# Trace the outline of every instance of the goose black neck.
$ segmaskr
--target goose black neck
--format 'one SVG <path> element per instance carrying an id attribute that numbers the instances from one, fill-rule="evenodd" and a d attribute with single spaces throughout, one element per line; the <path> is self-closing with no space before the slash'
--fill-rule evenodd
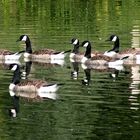
<path id="1" fill-rule="evenodd" d="M 13 106 L 18 114 L 19 111 L 19 107 L 20 109 L 19 104 L 19 97 L 17 96 L 13 96 L 12 100 L 13 98 Z"/>
<path id="2" fill-rule="evenodd" d="M 14 72 L 12 80 L 12 83 L 16 85 L 17 84 L 20 82 L 21 76 L 20 78 L 21 72 L 20 71 L 20 67 L 18 65 L 18 67 Z"/>
<path id="3" fill-rule="evenodd" d="M 115 51 L 117 54 L 119 52 L 120 42 L 119 44 L 119 39 L 117 39 L 114 43 L 114 45 L 112 49 L 108 51 Z"/>
<path id="4" fill-rule="evenodd" d="M 31 43 L 29 38 L 27 38 L 26 42 L 25 40 L 26 46 L 26 52 L 28 53 L 32 53 Z"/>
<path id="5" fill-rule="evenodd" d="M 72 52 L 76 54 L 79 53 L 79 43 L 75 45 L 74 44 L 74 48 Z"/>
<path id="6" fill-rule="evenodd" d="M 89 44 L 86 49 L 85 55 L 83 55 L 87 58 L 91 58 L 91 45 Z"/>
<path id="7" fill-rule="evenodd" d="M 30 62 L 26 62 L 26 68 L 25 69 L 26 75 L 27 77 L 30 73 L 32 64 L 32 61 L 28 61 Z"/>

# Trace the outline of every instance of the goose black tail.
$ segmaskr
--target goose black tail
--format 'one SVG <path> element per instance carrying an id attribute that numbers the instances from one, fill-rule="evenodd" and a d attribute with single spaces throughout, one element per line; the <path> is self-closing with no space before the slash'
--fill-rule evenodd
<path id="1" fill-rule="evenodd" d="M 26 51 L 24 50 L 22 51 L 17 52 L 17 54 L 24 53 Z"/>
<path id="2" fill-rule="evenodd" d="M 124 60 L 128 58 L 130 56 L 126 56 L 122 58 L 120 59 L 123 60 Z"/>

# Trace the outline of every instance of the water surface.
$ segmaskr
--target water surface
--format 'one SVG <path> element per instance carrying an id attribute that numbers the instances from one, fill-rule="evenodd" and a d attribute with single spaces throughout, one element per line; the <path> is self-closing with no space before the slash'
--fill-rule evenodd
<path id="1" fill-rule="evenodd" d="M 114 79 L 109 75 L 114 71 L 105 71 L 91 70 L 90 72 L 91 80 L 88 86 L 82 85 L 82 81 L 85 76 L 84 71 L 79 64 L 79 74 L 77 79 L 71 78 L 71 72 L 73 68 L 67 55 L 64 66 L 56 66 L 50 67 L 33 63 L 29 78 L 34 80 L 34 78 L 63 84 L 57 93 L 59 98 L 56 100 L 47 99 L 41 100 L 33 100 L 21 98 L 19 99 L 20 111 L 15 119 L 8 116 L 8 109 L 14 105 L 12 99 L 9 95 L 8 87 L 11 81 L 12 76 L 12 72 L 6 69 L 2 65 L 0 68 L 0 113 L 0 139 L 4 140 L 15 139 L 24 139 L 47 140 L 45 139 L 55 140 L 64 139 L 62 140 L 81 139 L 86 140 L 90 139 L 105 140 L 126 140 L 124 139 L 138 140 L 140 136 L 139 132 L 140 128 L 139 121 L 140 121 L 139 114 L 139 96 L 140 90 L 139 86 L 140 80 L 140 69 L 139 65 L 135 66 L 125 66 L 123 71 L 119 72 L 118 77 Z M 5 0 L 0 2 L 0 45 L 0 49 L 8 49 L 12 51 L 16 51 L 23 50 L 24 43 L 15 43 L 21 34 L 27 34 L 31 39 L 34 51 L 41 48 L 50 48 L 58 50 L 67 50 L 71 49 L 70 40 L 74 37 L 79 38 L 80 42 L 84 40 L 90 40 L 92 44 L 92 49 L 104 51 L 110 48 L 112 44 L 105 42 L 110 34 L 117 34 L 120 38 L 121 50 L 132 47 L 139 47 L 140 41 L 140 19 L 139 15 L 140 11 L 140 4 L 138 0 L 134 1 L 129 0 L 125 1 L 118 0 L 114 1 L 97 1 L 93 0 L 83 1 L 78 0 L 74 1 L 61 0 L 57 1 L 41 0 L 42 1 L 32 0 L 31 1 L 23 0 L 18 1 L 16 0 L 9 1 Z M 24 61 L 20 60 L 22 64 L 25 65 Z M 80 51 L 84 51 L 82 47 Z"/>

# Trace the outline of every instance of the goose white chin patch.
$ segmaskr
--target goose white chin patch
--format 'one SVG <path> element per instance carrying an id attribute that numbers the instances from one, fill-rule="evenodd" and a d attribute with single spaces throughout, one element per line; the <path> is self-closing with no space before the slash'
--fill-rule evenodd
<path id="1" fill-rule="evenodd" d="M 27 40 L 27 36 L 25 35 L 22 39 L 22 41 L 26 41 Z"/>
<path id="2" fill-rule="evenodd" d="M 13 92 L 15 85 L 16 84 L 11 83 L 9 86 L 9 90 L 12 90 Z"/>
<path id="3" fill-rule="evenodd" d="M 9 92 L 10 96 L 14 96 L 15 94 L 11 89 Z"/>
<path id="4" fill-rule="evenodd" d="M 15 109 L 11 109 L 12 117 L 16 117 L 16 110 Z"/>
<path id="5" fill-rule="evenodd" d="M 114 43 L 117 39 L 117 36 L 114 36 L 112 40 Z"/>
<path id="6" fill-rule="evenodd" d="M 87 47 L 89 44 L 87 41 L 83 46 L 83 47 Z"/>
<path id="7" fill-rule="evenodd" d="M 78 43 L 78 39 L 76 39 L 73 43 L 73 45 L 76 45 Z"/>
<path id="8" fill-rule="evenodd" d="M 15 71 L 17 69 L 17 65 L 14 65 L 12 69 L 10 70 Z"/>

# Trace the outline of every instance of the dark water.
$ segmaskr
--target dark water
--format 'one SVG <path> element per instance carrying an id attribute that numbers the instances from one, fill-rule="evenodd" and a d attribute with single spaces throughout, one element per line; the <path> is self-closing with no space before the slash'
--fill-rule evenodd
<path id="1" fill-rule="evenodd" d="M 123 71 L 120 71 L 118 77 L 115 79 L 110 77 L 111 71 L 103 71 L 91 70 L 91 80 L 89 86 L 82 85 L 82 81 L 85 76 L 84 71 L 79 64 L 79 74 L 78 79 L 72 79 L 71 76 L 72 66 L 67 55 L 64 66 L 56 66 L 50 67 L 33 64 L 31 72 L 29 76 L 32 80 L 34 78 L 59 83 L 64 83 L 57 92 L 58 96 L 58 100 L 52 100 L 48 99 L 42 100 L 33 100 L 21 98 L 19 99 L 20 111 L 15 119 L 8 116 L 8 110 L 13 104 L 12 99 L 9 95 L 8 89 L 12 76 L 12 72 L 8 70 L 5 70 L 3 66 L 0 67 L 0 122 L 0 139 L 4 140 L 15 139 L 20 140 L 24 139 L 45 140 L 47 139 L 52 140 L 70 140 L 72 139 L 77 140 L 81 139 L 86 140 L 139 140 L 140 134 L 139 132 L 140 128 L 139 104 L 140 82 L 140 66 L 126 66 Z M 59 1 L 55 0 L 51 1 L 47 0 L 43 0 L 39 1 L 35 0 L 27 1 L 29 0 L 14 0 L 10 1 L 4 0 L 0 2 L 0 48 L 15 51 L 23 50 L 23 45 L 20 43 L 16 43 L 16 41 L 21 34 L 26 34 L 30 36 L 34 50 L 42 48 L 52 48 L 58 50 L 67 50 L 71 49 L 70 41 L 73 37 L 77 37 L 81 41 L 86 40 L 90 40 L 94 49 L 104 51 L 112 45 L 105 42 L 111 33 L 119 35 L 121 43 L 121 49 L 133 47 L 139 47 L 140 41 L 140 2 L 137 0 L 133 1 L 131 0 L 123 1 L 119 0 L 113 1 L 78 0 L 74 1 L 60 0 Z M 24 63 L 21 59 L 21 63 L 24 64 Z"/>

